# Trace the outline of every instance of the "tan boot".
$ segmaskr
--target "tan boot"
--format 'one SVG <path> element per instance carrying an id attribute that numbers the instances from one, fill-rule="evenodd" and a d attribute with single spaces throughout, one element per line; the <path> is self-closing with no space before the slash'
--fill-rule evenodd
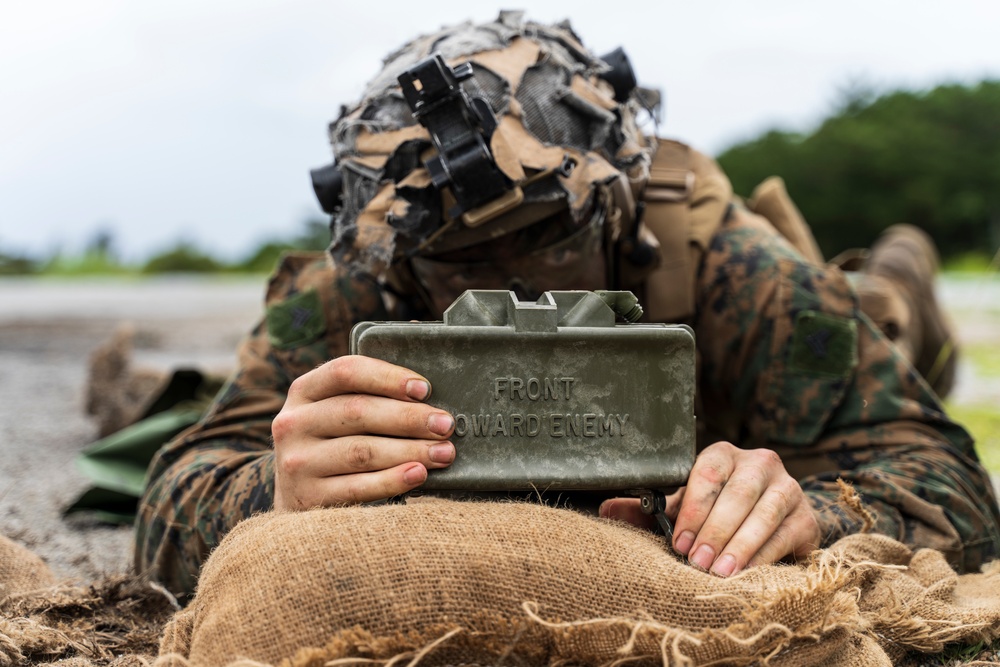
<path id="1" fill-rule="evenodd" d="M 941 398 L 947 397 L 954 384 L 958 353 L 958 344 L 949 321 L 937 304 L 934 289 L 934 280 L 939 268 L 939 257 L 934 243 L 924 231 L 912 225 L 899 224 L 887 228 L 872 247 L 862 272 L 868 276 L 873 287 L 884 288 L 886 283 L 895 289 L 909 311 L 900 313 L 897 305 L 895 314 L 884 323 L 873 317 Z M 863 309 L 867 313 L 864 290 L 859 288 Z M 896 330 L 892 330 L 890 319 L 895 323 Z M 897 304 L 900 300 L 889 298 Z"/>

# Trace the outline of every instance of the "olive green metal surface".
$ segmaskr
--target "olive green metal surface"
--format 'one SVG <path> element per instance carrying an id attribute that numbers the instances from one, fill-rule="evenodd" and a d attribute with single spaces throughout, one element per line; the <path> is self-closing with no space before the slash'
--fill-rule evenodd
<path id="1" fill-rule="evenodd" d="M 429 403 L 454 414 L 456 461 L 447 469 L 430 471 L 425 490 L 608 490 L 663 489 L 684 483 L 693 464 L 695 449 L 694 403 L 695 355 L 693 334 L 687 326 L 656 324 L 615 324 L 615 311 L 608 307 L 629 293 L 548 292 L 536 302 L 519 302 L 512 291 L 466 291 L 444 314 L 444 323 L 362 322 L 352 330 L 351 351 L 407 367 L 427 377 L 433 388 Z"/>

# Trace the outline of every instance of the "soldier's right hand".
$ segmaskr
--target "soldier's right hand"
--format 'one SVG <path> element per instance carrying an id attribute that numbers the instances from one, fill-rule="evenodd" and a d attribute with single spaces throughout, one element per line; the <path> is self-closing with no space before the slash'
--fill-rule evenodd
<path id="1" fill-rule="evenodd" d="M 428 469 L 448 467 L 455 457 L 455 447 L 449 439 L 456 423 L 450 414 L 423 403 L 431 391 L 430 382 L 412 371 L 380 360 L 354 355 L 336 358 L 293 381 L 283 408 L 272 422 L 275 457 L 275 510 L 301 510 L 315 507 L 354 504 L 387 498 L 415 489 L 426 480 Z"/>

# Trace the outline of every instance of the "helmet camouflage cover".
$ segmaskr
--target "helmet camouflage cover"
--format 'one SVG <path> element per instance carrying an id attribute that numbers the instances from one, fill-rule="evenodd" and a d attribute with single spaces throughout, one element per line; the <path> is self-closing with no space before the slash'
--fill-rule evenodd
<path id="1" fill-rule="evenodd" d="M 579 228 L 600 208 L 613 238 L 634 212 L 633 197 L 647 180 L 651 148 L 636 126 L 637 103 L 633 96 L 619 103 L 610 84 L 598 77 L 611 68 L 587 51 L 566 22 L 550 26 L 523 21 L 520 12 L 503 12 L 495 22 L 476 25 L 467 23 L 417 38 L 384 60 L 384 69 L 367 85 L 362 102 L 343 112 L 330 127 L 330 139 L 343 182 L 341 202 L 332 222 L 331 254 L 338 263 L 348 263 L 373 275 L 382 275 L 394 260 L 412 255 L 440 253 L 484 242 L 524 227 L 559 210 Z M 468 97 L 485 99 L 498 122 L 487 143 L 493 161 L 519 196 L 515 205 L 474 224 L 465 216 L 456 216 L 452 193 L 435 187 L 426 163 L 438 153 L 429 131 L 415 119 L 397 78 L 432 54 L 440 54 L 449 67 L 470 63 L 473 76 L 460 84 Z"/>

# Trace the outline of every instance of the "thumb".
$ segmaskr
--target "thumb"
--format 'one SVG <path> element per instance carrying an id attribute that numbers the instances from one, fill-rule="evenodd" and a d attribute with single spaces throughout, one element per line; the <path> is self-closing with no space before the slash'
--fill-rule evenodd
<path id="1" fill-rule="evenodd" d="M 652 516 L 643 513 L 640 502 L 638 498 L 612 498 L 603 502 L 599 509 L 599 515 L 603 518 L 621 521 L 640 528 L 651 530 L 656 528 L 656 521 Z"/>

